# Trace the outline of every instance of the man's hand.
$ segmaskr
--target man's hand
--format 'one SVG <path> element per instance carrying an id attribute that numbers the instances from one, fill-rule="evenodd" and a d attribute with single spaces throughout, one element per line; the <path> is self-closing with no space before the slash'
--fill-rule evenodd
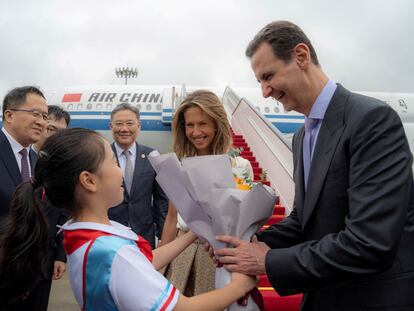
<path id="1" fill-rule="evenodd" d="M 57 280 L 61 278 L 66 270 L 66 266 L 65 262 L 59 261 L 55 261 L 54 264 L 54 268 L 52 280 Z"/>
<path id="2" fill-rule="evenodd" d="M 231 272 L 238 272 L 250 275 L 260 275 L 265 273 L 265 257 L 270 248 L 264 243 L 256 241 L 258 240 L 254 238 L 252 243 L 246 242 L 231 236 L 218 236 L 217 239 L 222 242 L 228 243 L 235 248 L 224 248 L 216 250 L 214 254 L 219 258 L 219 262 L 223 264 L 226 269 Z"/>

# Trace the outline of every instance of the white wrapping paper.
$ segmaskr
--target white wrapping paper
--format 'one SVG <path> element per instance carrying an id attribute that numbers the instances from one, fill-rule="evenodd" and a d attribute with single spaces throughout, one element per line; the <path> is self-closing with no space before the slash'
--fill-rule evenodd
<path id="1" fill-rule="evenodd" d="M 174 153 L 162 155 L 154 153 L 149 155 L 149 160 L 157 174 L 156 180 L 162 188 L 190 229 L 202 239 L 206 240 L 216 249 L 228 246 L 216 240 L 216 235 L 232 235 L 248 242 L 252 236 L 272 214 L 276 198 L 273 190 L 269 187 L 260 184 L 256 185 L 249 191 L 237 190 L 231 166 L 228 155 L 214 155 L 184 158 L 181 164 Z M 231 274 L 223 268 L 216 268 L 216 288 L 220 288 L 231 282 Z M 233 311 L 251 311 L 259 309 L 249 296 L 247 306 L 242 306 L 237 303 L 233 304 L 227 309 Z"/>

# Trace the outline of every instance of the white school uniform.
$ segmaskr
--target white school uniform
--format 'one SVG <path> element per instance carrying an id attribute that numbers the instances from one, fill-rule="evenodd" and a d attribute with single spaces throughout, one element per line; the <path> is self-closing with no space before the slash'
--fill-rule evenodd
<path id="1" fill-rule="evenodd" d="M 170 282 L 157 272 L 151 263 L 152 257 L 152 251 L 150 245 L 142 237 L 138 237 L 132 230 L 112 220 L 110 225 L 106 225 L 89 222 L 74 222 L 70 221 L 61 227 L 64 231 L 64 245 L 66 253 L 71 286 L 75 297 L 82 310 L 102 310 L 137 311 L 141 310 L 162 311 L 173 310 L 179 298 L 179 292 Z"/>

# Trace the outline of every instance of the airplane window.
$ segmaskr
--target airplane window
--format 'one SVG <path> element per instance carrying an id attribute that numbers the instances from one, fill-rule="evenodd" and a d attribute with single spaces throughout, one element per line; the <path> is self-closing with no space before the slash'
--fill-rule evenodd
<path id="1" fill-rule="evenodd" d="M 263 108 L 265 109 L 265 113 L 269 113 L 270 112 L 270 108 L 268 107 Z"/>
<path id="2" fill-rule="evenodd" d="M 106 110 L 112 110 L 112 104 L 108 103 L 106 106 Z"/>
<path id="3" fill-rule="evenodd" d="M 77 105 L 77 110 L 82 110 L 82 106 L 83 106 L 81 103 Z"/>
<path id="4" fill-rule="evenodd" d="M 102 104 L 100 103 L 98 103 L 96 107 L 98 111 L 99 110 L 102 110 Z"/>
<path id="5" fill-rule="evenodd" d="M 151 105 L 149 104 L 146 105 L 146 110 L 149 111 L 151 110 Z"/>
<path id="6" fill-rule="evenodd" d="M 138 109 L 139 110 L 143 109 L 142 108 L 141 104 L 137 104 L 136 106 Z"/>
<path id="7" fill-rule="evenodd" d="M 279 113 L 279 107 L 274 107 L 274 111 L 275 113 Z"/>
<path id="8" fill-rule="evenodd" d="M 261 111 L 259 106 L 256 106 L 256 110 L 260 112 Z"/>
<path id="9" fill-rule="evenodd" d="M 68 110 L 72 110 L 73 108 L 73 104 L 69 104 L 67 107 Z"/>
<path id="10" fill-rule="evenodd" d="M 156 106 L 156 110 L 159 111 L 161 111 L 162 107 L 162 105 L 161 104 L 157 104 Z"/>
<path id="11" fill-rule="evenodd" d="M 92 104 L 90 103 L 88 103 L 86 108 L 87 110 L 91 110 L 92 108 Z"/>

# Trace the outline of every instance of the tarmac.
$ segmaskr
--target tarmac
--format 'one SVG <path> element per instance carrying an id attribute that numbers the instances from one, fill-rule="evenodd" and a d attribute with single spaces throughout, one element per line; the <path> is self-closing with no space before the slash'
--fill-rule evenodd
<path id="1" fill-rule="evenodd" d="M 68 271 L 67 270 L 61 280 L 57 280 L 52 282 L 52 287 L 49 302 L 48 311 L 79 311 L 80 309 L 72 293 L 69 281 Z"/>

